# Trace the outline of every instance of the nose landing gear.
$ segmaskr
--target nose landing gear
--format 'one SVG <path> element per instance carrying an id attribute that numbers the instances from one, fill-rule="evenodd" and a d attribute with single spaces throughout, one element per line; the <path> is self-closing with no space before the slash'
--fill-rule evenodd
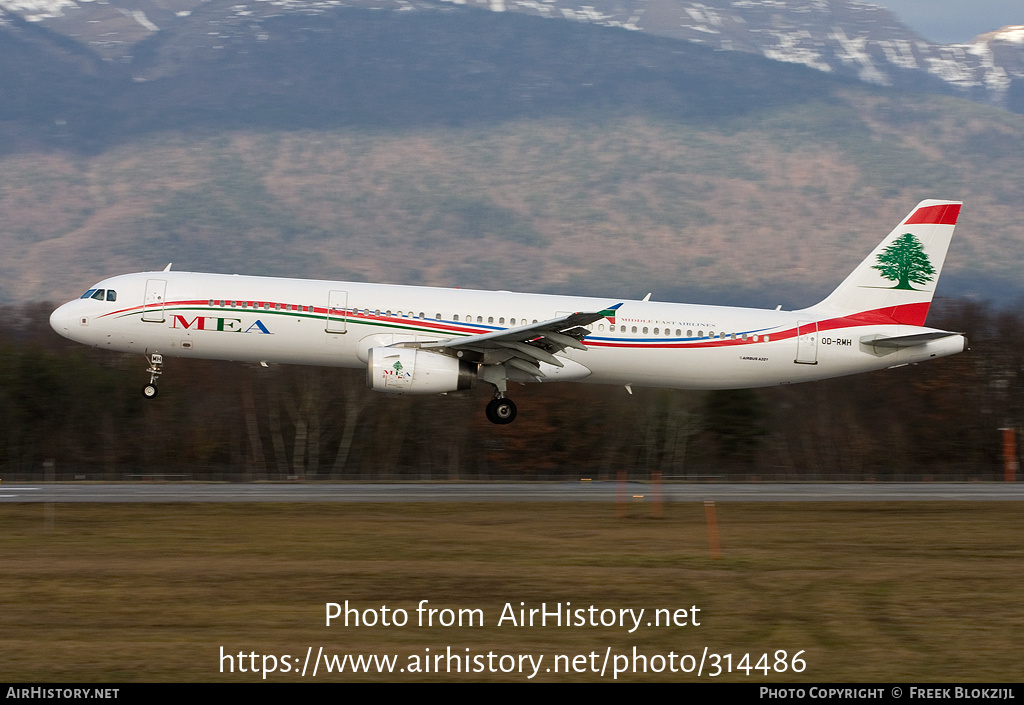
<path id="1" fill-rule="evenodd" d="M 151 399 L 158 395 L 157 380 L 162 373 L 162 368 L 163 360 L 162 355 L 158 353 L 154 353 L 149 358 L 150 366 L 146 369 L 150 374 L 150 382 L 144 386 L 142 392 L 144 397 Z"/>

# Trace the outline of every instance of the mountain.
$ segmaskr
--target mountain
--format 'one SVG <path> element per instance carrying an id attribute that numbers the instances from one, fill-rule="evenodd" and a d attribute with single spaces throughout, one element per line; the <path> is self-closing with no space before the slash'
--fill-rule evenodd
<path id="1" fill-rule="evenodd" d="M 1024 116 L 960 99 L 878 86 L 804 66 L 616 27 L 436 4 L 400 10 L 213 0 L 196 6 L 65 8 L 64 27 L 5 13 L 0 30 L 0 228 L 0 301 L 66 299 L 108 274 L 173 266 L 185 269 L 587 294 L 754 305 L 808 306 L 835 286 L 893 224 L 923 197 L 958 198 L 966 202 L 939 293 L 1009 298 L 1022 294 L 1019 212 L 1024 203 Z M 132 41 L 94 29 L 112 19 L 81 22 L 78 40 L 69 38 L 71 23 L 91 12 L 114 13 L 130 25 Z"/>
<path id="2" fill-rule="evenodd" d="M 232 0 L 206 2 L 172 28 L 157 32 L 133 45 L 130 60 L 91 60 L 90 53 L 61 35 L 20 20 L 0 34 L 0 56 L 7 55 L 19 81 L 7 84 L 0 131 L 15 135 L 0 142 L 0 152 L 21 149 L 19 139 L 32 134 L 45 144 L 65 144 L 93 150 L 143 134 L 184 129 L 395 127 L 475 124 L 542 116 L 658 114 L 670 119 L 702 122 L 772 106 L 827 97 L 838 83 L 823 74 L 742 54 L 724 54 L 694 44 L 595 26 L 455 8 L 438 8 L 429 12 L 374 11 L 357 8 L 327 8 L 311 16 L 295 11 L 255 17 Z"/>
<path id="3" fill-rule="evenodd" d="M 135 61 L 140 44 L 153 36 L 193 26 L 187 51 L 215 54 L 246 36 L 270 38 L 265 22 L 284 16 L 302 16 L 313 31 L 314 19 L 342 6 L 400 12 L 442 12 L 469 8 L 514 13 L 614 27 L 695 43 L 718 50 L 746 52 L 877 85 L 958 95 L 1024 113 L 1024 27 L 1008 27 L 982 35 L 967 44 L 935 45 L 914 33 L 886 9 L 856 0 L 594 0 L 583 6 L 568 0 L 321 0 L 244 0 L 226 5 L 192 0 L 117 0 L 101 3 L 78 0 L 0 0 L 0 8 L 74 40 L 111 62 L 139 71 Z"/>

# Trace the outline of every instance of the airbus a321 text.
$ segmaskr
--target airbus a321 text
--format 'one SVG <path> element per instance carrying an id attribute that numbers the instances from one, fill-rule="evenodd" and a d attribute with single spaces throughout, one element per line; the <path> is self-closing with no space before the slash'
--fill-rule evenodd
<path id="1" fill-rule="evenodd" d="M 368 387 L 384 393 L 446 394 L 484 383 L 493 387 L 493 398 L 486 408 L 487 418 L 498 425 L 512 422 L 518 411 L 507 393 L 509 382 L 566 381 L 694 389 L 750 388 L 817 380 L 903 365 L 962 352 L 967 342 L 962 334 L 923 327 L 961 206 L 960 202 L 928 200 L 921 202 L 827 298 L 810 308 L 788 311 L 486 291 L 196 273 L 165 270 L 115 276 L 95 284 L 78 299 L 60 306 L 50 317 L 51 326 L 63 336 L 94 347 L 146 354 L 149 364 L 145 396 L 153 398 L 167 356 L 365 368 Z"/>

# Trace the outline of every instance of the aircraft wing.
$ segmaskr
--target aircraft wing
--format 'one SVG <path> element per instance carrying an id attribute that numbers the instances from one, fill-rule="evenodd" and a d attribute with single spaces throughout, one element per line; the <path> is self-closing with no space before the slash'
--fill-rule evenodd
<path id="1" fill-rule="evenodd" d="M 419 344 L 422 349 L 442 349 L 452 351 L 461 356 L 461 351 L 471 351 L 481 356 L 483 361 L 490 364 L 508 364 L 535 376 L 544 376 L 539 370 L 539 363 L 543 362 L 559 367 L 565 366 L 554 354 L 569 347 L 586 350 L 583 339 L 591 332 L 583 327 L 614 313 L 622 304 L 620 303 L 605 310 L 596 312 L 576 312 L 545 321 L 485 333 Z"/>

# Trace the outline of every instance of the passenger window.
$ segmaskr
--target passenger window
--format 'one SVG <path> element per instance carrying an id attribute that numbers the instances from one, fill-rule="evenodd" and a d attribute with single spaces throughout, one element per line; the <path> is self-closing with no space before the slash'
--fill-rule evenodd
<path id="1" fill-rule="evenodd" d="M 442 320 L 442 317 L 440 313 L 436 313 L 438 314 L 435 314 L 435 319 L 438 320 Z"/>
<path id="2" fill-rule="evenodd" d="M 107 290 L 106 296 L 106 300 L 111 302 L 116 301 L 116 291 L 112 290 Z"/>

